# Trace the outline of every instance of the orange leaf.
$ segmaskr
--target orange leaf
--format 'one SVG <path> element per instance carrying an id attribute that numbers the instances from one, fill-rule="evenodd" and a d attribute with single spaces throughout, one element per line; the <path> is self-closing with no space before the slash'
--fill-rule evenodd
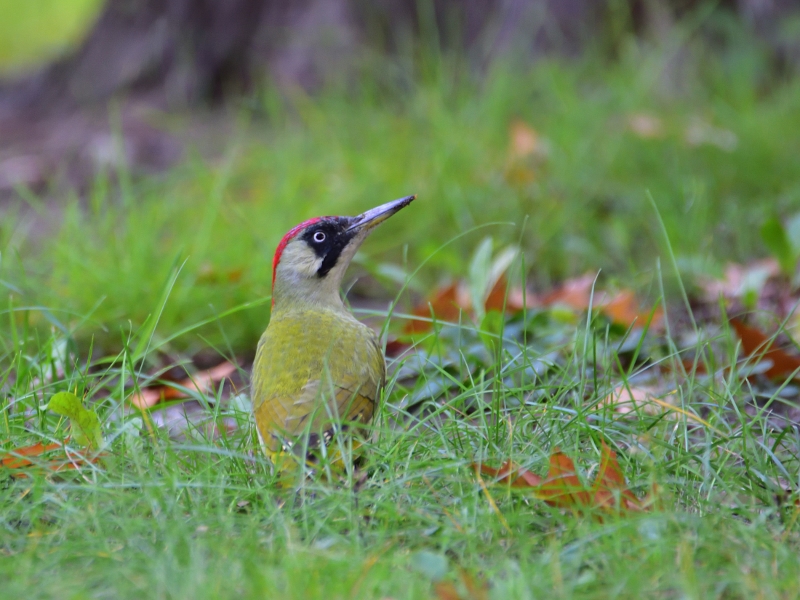
<path id="1" fill-rule="evenodd" d="M 544 296 L 542 303 L 547 306 L 556 305 L 566 305 L 575 310 L 582 311 L 588 309 L 591 297 L 592 287 L 595 280 L 595 276 L 592 272 L 579 277 L 568 280 L 558 288 Z"/>
<path id="2" fill-rule="evenodd" d="M 207 370 L 198 372 L 191 377 L 176 383 L 181 387 L 190 389 L 194 388 L 200 393 L 204 393 L 215 383 L 227 378 L 236 371 L 237 365 L 227 361 Z M 146 388 L 131 396 L 130 402 L 139 409 L 148 409 L 161 401 L 188 397 L 188 393 L 176 387 L 166 386 L 157 386 L 159 387 Z"/>
<path id="3" fill-rule="evenodd" d="M 496 484 L 506 483 L 512 487 L 531 489 L 535 497 L 553 506 L 581 511 L 591 509 L 640 511 L 646 509 L 646 504 L 639 500 L 627 487 L 625 479 L 614 452 L 603 441 L 601 449 L 601 463 L 595 482 L 589 491 L 578 478 L 574 462 L 556 447 L 550 456 L 548 473 L 544 479 L 507 461 L 498 469 L 482 465 L 472 464 L 476 471 L 497 478 Z"/>
<path id="4" fill-rule="evenodd" d="M 601 311 L 605 315 L 614 322 L 629 327 L 635 323 L 640 326 L 644 326 L 650 320 L 650 327 L 658 327 L 661 323 L 663 316 L 663 311 L 661 307 L 657 307 L 653 310 L 652 317 L 640 314 L 640 306 L 633 292 L 629 290 L 622 290 L 614 297 L 606 301 L 601 301 L 598 307 Z"/>
<path id="5" fill-rule="evenodd" d="M 473 467 L 481 473 L 488 476 L 497 478 L 497 483 L 504 483 L 509 482 L 510 487 L 525 488 L 536 487 L 540 485 L 542 481 L 541 477 L 523 468 L 516 465 L 510 460 L 504 463 L 499 469 L 494 469 L 486 465 L 473 463 Z"/>
<path id="6" fill-rule="evenodd" d="M 498 279 L 486 299 L 484 307 L 487 312 L 493 310 L 501 312 L 505 309 L 505 313 L 514 314 L 519 312 L 526 308 L 531 308 L 537 305 L 533 294 L 524 294 L 522 289 L 512 288 L 508 289 L 508 283 L 506 277 L 502 274 Z"/>
<path id="7" fill-rule="evenodd" d="M 459 304 L 459 300 L 458 287 L 457 283 L 453 283 L 448 286 L 440 289 L 427 301 L 417 306 L 413 309 L 412 314 L 418 317 L 430 318 L 432 313 L 438 321 L 457 321 L 462 309 L 469 308 Z M 405 325 L 404 332 L 408 334 L 421 333 L 428 331 L 431 327 L 431 323 L 427 321 L 412 319 Z"/>
<path id="8" fill-rule="evenodd" d="M 757 328 L 748 326 L 738 319 L 731 319 L 730 323 L 735 330 L 742 343 L 742 348 L 746 357 L 751 357 L 760 361 L 768 360 L 773 364 L 764 372 L 771 379 L 785 378 L 790 375 L 797 379 L 800 369 L 800 358 L 791 355 L 777 347 L 772 347 L 775 340 L 769 338 Z"/>
<path id="9" fill-rule="evenodd" d="M 56 443 L 45 445 L 41 443 L 37 443 L 32 445 L 16 449 L 3 458 L 1 462 L 2 466 L 7 468 L 14 469 L 25 467 L 33 464 L 33 462 L 23 457 L 31 457 L 38 456 L 42 454 L 62 447 L 62 444 Z"/>
<path id="10" fill-rule="evenodd" d="M 590 499 L 589 494 L 577 476 L 575 466 L 572 460 L 557 448 L 550 456 L 550 467 L 544 482 L 538 488 L 537 496 L 552 506 L 570 508 L 590 505 Z"/>
<path id="11" fill-rule="evenodd" d="M 544 296 L 542 302 L 545 306 L 560 305 L 565 305 L 577 311 L 583 311 L 588 310 L 591 301 L 593 308 L 601 312 L 614 322 L 627 327 L 635 323 L 643 327 L 649 321 L 651 327 L 659 327 L 663 318 L 663 310 L 659 307 L 643 313 L 634 293 L 629 290 L 622 290 L 612 297 L 606 293 L 595 289 L 593 296 L 592 291 L 595 280 L 595 274 L 588 273 L 580 277 L 568 280 L 559 288 Z"/>
<path id="12" fill-rule="evenodd" d="M 36 457 L 57 450 L 62 450 L 70 438 L 66 438 L 63 443 L 54 443 L 46 445 L 39 443 L 16 449 L 3 458 L 0 465 L 13 471 L 12 476 L 16 478 L 25 478 L 29 476 L 26 472 L 21 470 L 30 467 L 36 467 L 55 472 L 72 469 L 76 469 L 86 464 L 98 462 L 102 455 L 90 457 L 80 453 L 71 453 L 59 458 L 40 462 L 36 462 L 23 457 Z"/>
<path id="13" fill-rule="evenodd" d="M 639 500 L 628 488 L 623 474 L 614 451 L 603 441 L 601 448 L 601 462 L 598 473 L 592 488 L 592 503 L 594 507 L 607 509 L 616 508 L 619 497 L 619 509 L 637 510 L 643 510 Z"/>

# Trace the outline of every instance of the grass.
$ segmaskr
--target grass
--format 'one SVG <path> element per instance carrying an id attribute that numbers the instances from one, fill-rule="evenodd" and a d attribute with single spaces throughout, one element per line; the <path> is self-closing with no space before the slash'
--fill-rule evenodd
<path id="1" fill-rule="evenodd" d="M 70 389 L 93 400 L 102 418 L 108 453 L 101 464 L 58 475 L 32 470 L 28 479 L 5 479 L 0 490 L 3 530 L 0 567 L 9 595 L 85 597 L 150 597 L 430 598 L 431 579 L 458 580 L 460 568 L 491 584 L 491 598 L 588 597 L 791 597 L 797 593 L 797 510 L 782 488 L 796 486 L 799 440 L 789 428 L 776 430 L 767 413 L 751 416 L 743 410 L 748 391 L 735 371 L 724 377 L 665 375 L 676 388 L 676 411 L 623 414 L 597 404 L 621 379 L 633 386 L 655 368 L 646 362 L 626 377 L 612 367 L 625 356 L 617 350 L 625 336 L 598 317 L 575 328 L 550 311 L 536 311 L 507 322 L 502 349 L 471 326 L 447 327 L 420 340 L 417 357 L 396 369 L 374 439 L 363 449 L 365 481 L 356 486 L 351 473 L 331 481 L 298 477 L 278 484 L 255 447 L 249 413 L 209 398 L 208 420 L 236 419 L 241 427 L 232 435 L 212 440 L 201 425 L 184 440 L 171 441 L 163 430 L 150 428 L 140 414 L 120 410 L 133 382 L 134 363 L 129 353 L 94 362 L 87 374 L 77 356 L 60 339 L 30 340 L 33 330 L 18 329 L 21 351 L 5 343 L 5 387 L 15 406 L 5 405 L 2 424 L 6 450 L 39 440 L 64 439 L 66 424 L 41 407 L 55 391 Z M 498 464 L 507 457 L 540 474 L 556 445 L 577 458 L 587 480 L 598 465 L 600 439 L 617 447 L 630 488 L 641 494 L 659 482 L 659 506 L 651 512 L 597 520 L 560 510 L 502 486 L 489 488 L 494 508 L 469 467 L 475 459 Z M 702 347 L 706 354 L 735 355 L 735 341 L 721 333 Z M 674 356 L 654 335 L 642 346 L 642 356 L 670 361 Z"/>
<path id="2" fill-rule="evenodd" d="M 91 401 L 100 414 L 107 446 L 104 462 L 57 474 L 32 470 L 26 480 L 0 475 L 0 574 L 8 597 L 136 597 L 428 598 L 435 578 L 458 582 L 461 570 L 489 583 L 491 598 L 689 597 L 788 598 L 797 596 L 798 546 L 796 494 L 800 437 L 763 407 L 778 407 L 792 391 L 751 389 L 734 368 L 737 342 L 725 328 L 704 324 L 690 345 L 677 324 L 632 346 L 638 332 L 553 310 L 532 311 L 503 323 L 503 342 L 465 320 L 462 327 L 443 327 L 419 341 L 417 358 L 396 366 L 374 437 L 363 449 L 365 481 L 298 478 L 279 487 L 254 442 L 245 392 L 234 404 L 201 397 L 209 423 L 238 422 L 234 433 L 213 438 L 205 425 L 174 441 L 151 414 L 122 410 L 142 373 L 187 361 L 193 353 L 246 356 L 267 321 L 271 252 L 283 231 L 315 213 L 353 213 L 413 191 L 421 198 L 369 240 L 357 268 L 373 277 L 355 290 L 393 296 L 421 262 L 427 266 L 409 282 L 412 291 L 426 293 L 436 281 L 469 273 L 472 250 L 489 234 L 498 246 L 521 244 L 530 283 L 540 289 L 571 274 L 604 268 L 613 283 L 636 284 L 655 300 L 696 276 L 763 253 L 757 225 L 774 213 L 785 216 L 799 209 L 800 165 L 791 159 L 800 117 L 797 83 L 763 79 L 766 64 L 755 47 L 738 38 L 731 51 L 707 58 L 699 41 L 682 45 L 682 81 L 667 78 L 673 54 L 631 46 L 617 62 L 541 63 L 524 71 L 498 68 L 480 83 L 451 79 L 446 67 L 400 94 L 398 81 L 367 81 L 358 91 L 330 89 L 319 97 L 265 97 L 242 108 L 240 132 L 216 161 L 193 156 L 161 178 L 138 179 L 125 172 L 99 175 L 85 202 L 70 200 L 55 232 L 43 239 L 26 235 L 29 216 L 6 216 L 0 224 L 0 281 L 8 291 L 7 307 L 0 311 L 0 442 L 3 450 L 66 437 L 66 424 L 43 408 L 54 392 L 70 390 Z M 575 457 L 586 480 L 597 470 L 601 440 L 617 449 L 629 486 L 640 495 L 659 484 L 659 507 L 649 512 L 599 520 L 554 508 L 502 485 L 483 491 L 469 466 L 476 459 L 498 464 L 507 457 L 541 474 L 555 446 Z M 633 387 L 655 378 L 670 391 L 675 410 L 622 414 L 599 402 L 621 382 Z M 546 142 L 533 156 L 510 156 L 509 127 L 517 118 L 534 128 Z M 631 114 L 658 118 L 658 136 L 646 139 L 630 130 Z M 684 371 L 676 358 L 689 348 L 713 376 Z M 20 190 L 34 210 L 44 210 L 35 195 Z"/>
<path id="3" fill-rule="evenodd" d="M 618 62 L 591 61 L 569 65 L 544 61 L 524 70 L 499 66 L 478 83 L 443 70 L 440 76 L 400 82 L 365 79 L 357 89 L 332 89 L 313 99 L 299 94 L 254 100 L 241 108 L 239 132 L 223 143 L 219 156 L 210 160 L 190 151 L 185 161 L 161 178 L 135 179 L 126 172 L 101 174 L 85 202 L 68 198 L 54 232 L 44 239 L 25 237 L 30 222 L 7 215 L 0 226 L 0 278 L 14 284 L 20 304 L 58 307 L 63 328 L 72 332 L 83 318 L 92 324 L 73 333 L 85 341 L 90 334 L 109 351 L 118 345 L 121 333 L 141 326 L 158 302 L 162 287 L 182 265 L 158 331 L 172 331 L 269 297 L 271 255 L 283 232 L 313 214 L 355 214 L 393 198 L 416 192 L 420 199 L 370 240 L 355 272 L 374 274 L 386 297 L 396 290 L 403 271 L 427 259 L 427 269 L 412 283 L 424 294 L 437 279 L 465 274 L 468 256 L 484 236 L 523 245 L 533 286 L 544 289 L 568 276 L 596 269 L 637 288 L 652 283 L 654 263 L 665 251 L 648 194 L 654 197 L 688 284 L 731 260 L 744 261 L 765 253 L 758 226 L 774 214 L 786 218 L 800 207 L 800 163 L 789 158 L 796 153 L 796 137 L 786 133 L 800 130 L 798 81 L 762 82 L 768 64 L 751 42 L 748 57 L 708 58 L 700 43 L 682 47 L 685 76 L 681 83 L 670 83 L 671 56 L 645 48 L 633 48 Z M 253 346 L 267 319 L 261 304 L 222 320 L 230 343 L 238 347 Z M 516 158 L 510 150 L 509 129 L 518 118 L 539 133 L 540 144 L 535 154 Z M 634 133 L 629 123 L 639 115 L 656 123 L 653 138 Z M 181 349 L 206 346 L 197 336 L 183 336 Z M 434 254 L 433 249 L 476 226 L 482 226 Z M 204 327 L 202 334 L 220 342 L 218 327 Z M 54 182 L 54 194 L 70 196 Z M 29 203 L 39 206 L 34 195 L 24 194 Z M 375 293 L 375 285 L 354 290 Z"/>

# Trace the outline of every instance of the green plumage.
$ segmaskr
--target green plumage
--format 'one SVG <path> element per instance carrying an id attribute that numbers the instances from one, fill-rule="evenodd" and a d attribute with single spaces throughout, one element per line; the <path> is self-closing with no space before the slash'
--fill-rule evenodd
<path id="1" fill-rule="evenodd" d="M 371 209 L 355 217 L 319 217 L 307 220 L 288 231 L 278 245 L 273 260 L 272 315 L 268 326 L 259 343 L 252 373 L 252 401 L 257 430 L 267 453 L 279 467 L 278 455 L 287 450 L 305 460 L 304 449 L 314 450 L 328 443 L 333 435 L 345 425 L 371 422 L 385 379 L 385 363 L 377 335 L 369 328 L 355 319 L 342 302 L 340 288 L 346 270 L 359 246 L 374 228 L 414 200 L 415 196 L 408 196 Z"/>
<path id="2" fill-rule="evenodd" d="M 327 441 L 337 422 L 355 422 L 368 423 L 372 418 L 385 378 L 385 362 L 375 333 L 344 310 L 317 306 L 303 306 L 274 313 L 268 327 L 259 342 L 252 377 L 252 398 L 256 422 L 262 441 L 270 453 L 280 452 L 283 448 L 294 445 L 303 432 Z"/>

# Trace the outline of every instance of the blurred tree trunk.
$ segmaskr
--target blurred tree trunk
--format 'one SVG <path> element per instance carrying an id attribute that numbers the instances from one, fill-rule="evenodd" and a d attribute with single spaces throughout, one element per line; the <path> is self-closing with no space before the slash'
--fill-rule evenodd
<path id="1" fill-rule="evenodd" d="M 249 89 L 255 82 L 271 80 L 310 88 L 346 72 L 349 65 L 367 50 L 381 53 L 414 50 L 422 46 L 455 49 L 480 66 L 499 54 L 515 52 L 525 57 L 554 52 L 572 54 L 579 52 L 588 40 L 613 28 L 614 15 L 626 14 L 630 27 L 659 36 L 681 13 L 700 5 L 706 0 L 291 0 L 107 0 L 102 13 L 81 46 L 73 53 L 28 79 L 0 88 L 0 106 L 31 109 L 65 108 L 105 101 L 117 94 L 148 96 L 153 101 L 173 106 L 219 101 L 226 95 Z M 780 20 L 799 4 L 796 0 L 720 0 L 768 36 L 779 39 Z"/>
<path id="2" fill-rule="evenodd" d="M 409 48 L 419 42 L 466 48 L 473 57 L 484 60 L 515 45 L 529 51 L 577 51 L 590 30 L 591 18 L 600 2 L 589 0 L 394 0 L 291 0 L 107 0 L 101 14 L 81 46 L 72 54 L 19 83 L 3 86 L 0 104 L 29 109 L 65 108 L 105 101 L 116 94 L 152 95 L 152 99 L 172 105 L 218 100 L 230 93 L 241 92 L 267 76 L 280 81 L 312 88 L 368 48 L 388 52 Z"/>
<path id="3" fill-rule="evenodd" d="M 181 144 L 143 118 L 141 108 L 177 109 L 213 104 L 264 84 L 313 90 L 330 81 L 354 78 L 355 67 L 372 56 L 398 54 L 423 58 L 441 53 L 457 55 L 477 70 L 503 55 L 532 60 L 545 53 L 576 55 L 598 36 L 622 40 L 632 32 L 658 39 L 683 14 L 711 0 L 108 0 L 83 43 L 71 54 L 20 80 L 0 83 L 0 193 L 20 185 L 43 186 L 53 172 L 66 172 L 69 182 L 84 182 L 100 167 L 125 164 L 139 168 L 161 169 L 179 156 Z M 800 44 L 784 34 L 783 17 L 798 15 L 799 0 L 720 0 L 716 6 L 735 11 L 770 43 L 785 65 L 800 65 Z M 126 99 L 115 118 L 125 143 L 121 151 L 110 128 L 106 107 L 112 98 Z"/>

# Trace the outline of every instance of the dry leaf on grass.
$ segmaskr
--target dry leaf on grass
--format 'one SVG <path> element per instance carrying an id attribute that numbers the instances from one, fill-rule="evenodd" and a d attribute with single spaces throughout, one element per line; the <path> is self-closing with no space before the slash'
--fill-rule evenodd
<path id="1" fill-rule="evenodd" d="M 558 288 L 540 298 L 518 287 L 509 287 L 506 277 L 501 275 L 486 296 L 484 310 L 518 314 L 527 308 L 561 306 L 566 306 L 575 311 L 587 311 L 591 305 L 615 323 L 628 327 L 634 325 L 658 329 L 663 324 L 663 310 L 659 307 L 644 311 L 634 293 L 629 290 L 622 290 L 613 295 L 600 291 L 592 292 L 596 276 L 591 273 L 568 280 Z M 417 319 L 411 318 L 402 330 L 405 335 L 423 333 L 432 329 L 431 317 L 443 322 L 457 322 L 461 313 L 471 313 L 472 305 L 466 283 L 455 282 L 438 289 L 426 300 L 415 307 L 411 312 Z M 401 343 L 391 342 L 393 350 L 401 350 L 407 346 Z"/>
<path id="2" fill-rule="evenodd" d="M 740 320 L 734 318 L 729 321 L 741 340 L 744 356 L 759 361 L 769 361 L 770 366 L 763 374 L 772 379 L 783 379 L 790 377 L 797 378 L 800 373 L 800 357 L 788 353 L 784 350 L 775 346 L 775 338 L 769 338 L 757 328 L 746 325 Z"/>
<path id="3" fill-rule="evenodd" d="M 494 469 L 482 464 L 473 464 L 473 468 L 479 473 L 497 478 L 496 484 L 529 489 L 535 498 L 542 500 L 552 506 L 571 509 L 580 512 L 598 509 L 607 512 L 641 511 L 649 507 L 650 499 L 639 500 L 628 488 L 615 452 L 603 442 L 601 446 L 601 460 L 600 467 L 592 487 L 587 489 L 579 479 L 574 462 L 565 454 L 556 448 L 552 453 L 549 460 L 549 469 L 547 475 L 543 478 L 516 465 L 510 461 L 506 461 L 500 469 Z"/>
<path id="4" fill-rule="evenodd" d="M 62 443 L 55 443 L 47 444 L 39 443 L 14 449 L 6 454 L 0 461 L 0 467 L 11 470 L 11 475 L 16 478 L 28 478 L 32 469 L 40 468 L 45 471 L 54 472 L 79 468 L 86 465 L 97 463 L 103 454 L 89 455 L 76 452 L 67 452 L 64 446 L 68 443 L 69 437 Z M 41 460 L 31 460 L 40 456 Z"/>
<path id="5" fill-rule="evenodd" d="M 457 321 L 463 307 L 459 305 L 458 290 L 458 283 L 453 283 L 445 287 L 438 289 L 427 301 L 416 306 L 411 313 L 415 316 L 430 319 L 432 316 L 441 321 Z M 432 327 L 429 320 L 410 319 L 405 325 L 404 332 L 408 334 L 427 332 Z"/>
<path id="6" fill-rule="evenodd" d="M 235 364 L 226 361 L 210 369 L 198 372 L 190 377 L 173 384 L 175 387 L 168 385 L 161 385 L 156 387 L 144 388 L 130 397 L 131 404 L 140 409 L 150 408 L 162 401 L 185 398 L 190 395 L 184 390 L 179 388 L 193 389 L 200 393 L 204 393 L 210 389 L 212 385 L 219 382 L 233 374 L 237 368 Z"/>
<path id="7" fill-rule="evenodd" d="M 568 280 L 558 288 L 549 293 L 542 298 L 541 304 L 545 306 L 563 305 L 577 311 L 586 311 L 591 307 L 601 312 L 613 322 L 626 327 L 637 325 L 643 327 L 649 323 L 649 328 L 657 328 L 661 326 L 663 319 L 663 310 L 659 306 L 644 312 L 632 290 L 621 290 L 614 295 L 595 289 L 593 294 L 593 288 L 596 277 L 594 273 L 588 273 L 582 276 Z"/>

